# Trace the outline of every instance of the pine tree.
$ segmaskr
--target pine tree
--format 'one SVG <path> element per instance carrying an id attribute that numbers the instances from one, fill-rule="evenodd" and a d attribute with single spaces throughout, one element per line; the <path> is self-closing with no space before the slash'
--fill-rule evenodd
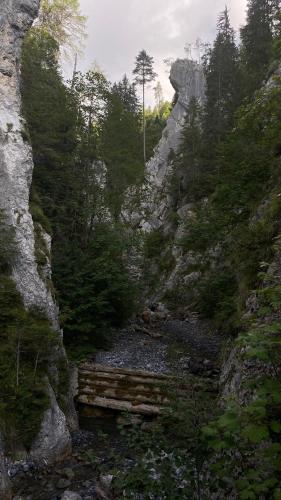
<path id="1" fill-rule="evenodd" d="M 255 90 L 259 88 L 267 73 L 272 53 L 272 46 L 275 34 L 275 22 L 279 11 L 280 13 L 280 0 L 248 0 L 247 23 L 241 30 L 242 50 L 241 49 L 242 64 L 244 75 L 244 86 L 247 95 L 251 95 Z"/>
<path id="2" fill-rule="evenodd" d="M 153 57 L 149 56 L 145 50 L 142 50 L 136 58 L 136 63 L 134 71 L 133 69 L 133 74 L 136 75 L 135 80 L 136 83 L 142 86 L 143 98 L 143 135 L 144 157 L 144 163 L 146 163 L 146 131 L 145 108 L 145 88 L 147 84 L 155 80 L 157 75 L 153 69 L 153 64 L 154 62 Z"/>

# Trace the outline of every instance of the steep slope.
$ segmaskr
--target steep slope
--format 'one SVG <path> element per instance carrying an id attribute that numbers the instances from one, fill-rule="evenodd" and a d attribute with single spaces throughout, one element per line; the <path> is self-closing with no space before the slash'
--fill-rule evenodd
<path id="1" fill-rule="evenodd" d="M 233 478 L 220 494 L 240 499 L 240 491 L 252 498 L 260 498 L 261 491 L 278 498 L 280 490 L 275 490 L 280 472 L 280 368 L 281 364 L 280 343 L 280 104 L 281 88 L 280 73 L 278 69 L 263 87 L 243 106 L 238 109 L 235 126 L 218 148 L 215 165 L 208 167 L 208 155 L 194 157 L 185 155 L 186 142 L 180 146 L 181 134 L 200 132 L 201 121 L 192 122 L 186 112 L 182 114 L 182 121 L 186 119 L 186 129 L 171 118 L 153 158 L 147 166 L 147 183 L 141 195 L 141 211 L 136 210 L 131 218 L 131 225 L 136 228 L 143 240 L 143 257 L 140 274 L 144 276 L 146 298 L 148 303 L 162 302 L 188 320 L 195 319 L 198 315 L 210 324 L 211 330 L 225 340 L 220 383 L 221 395 L 220 399 L 221 415 L 206 427 L 208 446 L 213 449 L 218 472 Z M 183 86 L 187 86 L 188 95 L 204 98 L 204 88 L 201 95 L 191 91 L 187 80 L 183 79 Z M 181 184 L 172 189 L 171 182 L 176 171 Z M 206 192 L 200 190 L 200 182 L 210 183 Z M 168 154 L 172 148 L 176 155 Z M 219 449 L 222 457 L 215 455 Z M 240 460 L 245 460 L 241 469 Z"/>
<path id="2" fill-rule="evenodd" d="M 141 189 L 141 193 L 139 194 L 140 204 L 136 206 L 134 202 L 135 192 L 129 192 L 126 200 L 123 206 L 123 218 L 128 221 L 135 227 L 148 232 L 159 228 L 164 220 L 171 201 L 169 195 L 168 187 L 169 183 L 169 177 L 171 173 L 171 157 L 178 152 L 180 144 L 188 106 L 192 98 L 196 98 L 201 104 L 204 99 L 205 79 L 202 66 L 195 62 L 185 59 L 178 59 L 172 64 L 170 75 L 170 81 L 176 93 L 176 103 L 167 121 L 167 123 L 159 143 L 155 149 L 154 155 L 151 160 L 147 163 L 145 173 L 145 182 Z M 131 210 L 135 205 L 136 211 Z"/>
<path id="3" fill-rule="evenodd" d="M 58 337 L 58 345 L 50 362 L 52 367 L 51 371 L 53 379 L 58 381 L 59 376 L 56 363 L 65 363 L 65 356 L 62 344 L 58 320 L 58 310 L 47 283 L 50 278 L 50 264 L 45 265 L 44 273 L 39 274 L 35 254 L 35 235 L 33 223 L 29 208 L 29 195 L 33 169 L 32 150 L 26 138 L 25 124 L 21 115 L 20 76 L 20 61 L 22 40 L 24 36 L 38 12 L 39 0 L 0 0 L 0 35 L 1 39 L 0 52 L 0 175 L 1 179 L 0 190 L 0 207 L 5 213 L 8 224 L 14 228 L 16 245 L 16 257 L 13 267 L 13 278 L 26 308 L 30 309 L 36 308 L 46 315 Z M 51 461 L 56 459 L 70 450 L 70 437 L 65 416 L 59 407 L 53 390 L 48 382 L 47 384 L 51 407 L 44 414 L 40 434 L 31 449 L 31 456 L 35 458 L 44 458 Z M 46 250 L 50 245 L 50 237 L 42 231 L 41 236 L 45 242 Z"/>

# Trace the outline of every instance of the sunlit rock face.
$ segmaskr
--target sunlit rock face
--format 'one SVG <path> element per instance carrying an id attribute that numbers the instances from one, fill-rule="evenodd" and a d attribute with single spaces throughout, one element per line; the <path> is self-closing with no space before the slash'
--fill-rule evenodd
<path id="1" fill-rule="evenodd" d="M 35 255 L 35 239 L 33 222 L 29 210 L 29 198 L 33 167 L 32 150 L 30 144 L 26 141 L 25 124 L 21 114 L 20 75 L 20 63 L 21 49 L 23 38 L 38 13 L 39 0 L 0 0 L 0 209 L 5 211 L 8 223 L 14 227 L 17 246 L 17 255 L 13 268 L 13 277 L 26 307 L 36 306 L 45 312 L 54 328 L 59 332 L 58 311 L 52 296 L 45 283 L 43 278 L 39 276 Z M 44 439 L 38 440 L 37 455 L 48 459 L 48 442 L 52 451 L 51 460 L 69 449 L 69 436 L 64 415 L 59 410 L 54 397 L 50 399 L 52 408 L 46 414 L 43 421 L 41 435 L 44 433 Z M 54 355 L 58 357 L 64 356 L 63 347 Z M 44 235 L 46 243 L 51 244 L 48 235 Z M 48 271 L 50 279 L 50 268 Z M 53 437 L 55 429 L 55 439 Z"/>
<path id="2" fill-rule="evenodd" d="M 160 141 L 151 160 L 146 164 L 146 182 L 142 189 L 140 206 L 134 211 L 131 210 L 132 200 L 134 193 L 128 193 L 128 197 L 124 205 L 123 215 L 124 219 L 128 221 L 136 227 L 148 231 L 159 228 L 163 223 L 167 209 L 170 205 L 170 201 L 168 191 L 169 175 L 171 171 L 170 154 L 178 152 L 189 103 L 192 98 L 196 98 L 201 104 L 204 100 L 205 92 L 205 79 L 203 69 L 197 62 L 184 59 L 178 59 L 173 64 L 171 68 L 170 79 L 172 85 L 175 90 L 177 97 L 177 101 L 168 119 Z"/>
<path id="3" fill-rule="evenodd" d="M 0 175 L 1 179 L 0 190 L 0 208 L 5 210 L 9 223 L 14 226 L 18 245 L 18 253 L 13 272 L 14 278 L 26 306 L 37 306 L 45 311 L 55 327 L 58 328 L 57 309 L 50 293 L 38 273 L 35 257 L 34 246 L 34 231 L 32 219 L 29 210 L 29 195 L 33 169 L 32 152 L 30 145 L 24 141 L 24 132 L 25 124 L 21 116 L 20 77 L 20 57 L 22 40 L 38 11 L 39 0 L 0 0 L 0 35 L 1 39 L 0 52 Z"/>

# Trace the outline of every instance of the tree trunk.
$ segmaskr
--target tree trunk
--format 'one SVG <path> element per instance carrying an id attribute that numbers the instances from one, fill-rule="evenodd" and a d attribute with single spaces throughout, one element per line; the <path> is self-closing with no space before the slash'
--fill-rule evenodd
<path id="1" fill-rule="evenodd" d="M 35 362 L 34 371 L 34 379 L 35 381 L 37 370 L 38 364 L 40 352 L 38 351 Z"/>
<path id="2" fill-rule="evenodd" d="M 2 440 L 2 436 L 0 434 L 0 496 L 1 500 L 12 500 L 11 486 L 9 478 L 6 467 L 4 453 Z"/>
<path id="3" fill-rule="evenodd" d="M 146 163 L 146 128 L 145 111 L 145 84 L 143 80 L 143 139 L 144 157 L 144 166 Z"/>
<path id="4" fill-rule="evenodd" d="M 16 386 L 19 387 L 19 375 L 20 357 L 20 339 L 19 337 L 17 345 L 16 362 Z"/>

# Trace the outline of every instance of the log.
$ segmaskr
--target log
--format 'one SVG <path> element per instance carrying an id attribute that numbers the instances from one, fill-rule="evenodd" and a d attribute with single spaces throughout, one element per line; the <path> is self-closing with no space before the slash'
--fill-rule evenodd
<path id="1" fill-rule="evenodd" d="M 144 378 L 140 376 L 135 376 L 131 373 L 130 376 L 124 374 L 114 373 L 115 374 L 104 372 L 91 372 L 79 371 L 79 376 L 83 376 L 87 375 L 88 378 L 93 380 L 97 379 L 111 380 L 115 381 L 117 380 L 125 382 L 129 384 L 133 383 L 138 384 L 138 383 L 142 384 L 144 383 L 149 385 L 150 384 L 154 385 L 163 386 L 163 385 L 167 386 L 167 379 L 163 380 L 156 378 Z"/>
<path id="2" fill-rule="evenodd" d="M 135 413 L 140 413 L 148 415 L 158 415 L 164 407 L 168 405 L 170 402 L 167 392 L 168 388 L 178 381 L 175 377 L 141 370 L 136 370 L 106 366 L 98 364 L 84 363 L 79 370 L 79 393 L 78 402 L 87 405 L 121 411 L 127 411 Z M 186 394 L 187 388 L 180 384 L 180 389 L 176 388 L 177 394 L 181 393 L 184 398 L 184 391 Z"/>
<path id="3" fill-rule="evenodd" d="M 159 339 L 163 337 L 163 335 L 157 332 L 155 332 L 146 328 L 135 325 L 134 327 L 135 331 L 138 331 L 145 334 L 150 336 L 151 337 L 155 339 Z"/>
<path id="4" fill-rule="evenodd" d="M 128 387 L 135 392 L 140 393 L 153 393 L 157 394 L 161 393 L 166 390 L 166 385 L 161 387 L 158 385 L 145 384 L 145 383 L 141 384 L 137 384 L 133 382 L 132 384 L 122 384 L 119 380 L 94 378 L 90 378 L 81 376 L 79 379 L 79 386 L 92 385 L 102 388 L 107 388 L 107 387 L 124 389 L 125 386 Z"/>
<path id="5" fill-rule="evenodd" d="M 83 386 L 80 393 L 82 395 L 87 395 L 95 397 L 98 396 L 105 398 L 121 400 L 125 400 L 134 402 L 134 401 L 143 403 L 156 404 L 168 404 L 169 400 L 166 395 L 162 394 L 156 395 L 153 398 L 153 395 L 138 394 L 130 393 L 130 390 L 126 391 L 121 391 L 120 389 L 108 388 L 105 389 L 101 392 L 99 387 L 98 391 L 95 387 Z"/>
<path id="6" fill-rule="evenodd" d="M 99 397 L 93 397 L 86 395 L 79 395 L 78 402 L 83 404 L 101 407 L 120 411 L 125 412 L 127 411 L 131 413 L 138 413 L 146 415 L 159 415 L 161 411 L 161 407 L 155 405 L 145 404 L 144 403 L 140 404 L 134 404 L 129 401 L 124 401 L 118 400 Z"/>
<path id="7" fill-rule="evenodd" d="M 104 365 L 92 363 L 85 363 L 79 366 L 79 372 L 87 371 L 94 372 L 98 371 L 110 373 L 116 373 L 123 374 L 140 376 L 147 377 L 151 378 L 152 376 L 156 378 L 162 379 L 175 378 L 165 374 L 156 373 L 143 370 L 137 370 L 125 368 L 115 367 Z"/>

